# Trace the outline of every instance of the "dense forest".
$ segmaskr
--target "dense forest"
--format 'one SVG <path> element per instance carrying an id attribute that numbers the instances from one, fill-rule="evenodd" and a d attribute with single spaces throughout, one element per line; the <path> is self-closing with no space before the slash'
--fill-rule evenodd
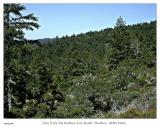
<path id="1" fill-rule="evenodd" d="M 71 36 L 57 37 L 53 39 L 30 40 L 24 39 L 24 29 L 33 30 L 40 27 L 37 23 L 38 19 L 32 14 L 30 14 L 23 16 L 21 12 L 26 8 L 20 4 L 4 4 L 4 118 L 156 118 L 156 21 L 147 22 L 131 25 L 127 25 L 123 18 L 119 17 L 116 22 L 114 28 L 109 28 L 99 31 L 92 31 Z"/>

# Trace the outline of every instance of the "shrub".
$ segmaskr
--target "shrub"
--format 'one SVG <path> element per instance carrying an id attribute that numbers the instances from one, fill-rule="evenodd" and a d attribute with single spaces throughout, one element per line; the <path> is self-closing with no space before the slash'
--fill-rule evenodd
<path id="1" fill-rule="evenodd" d="M 94 109 L 95 110 L 99 110 L 107 112 L 108 111 L 112 108 L 112 103 L 110 95 L 104 94 L 105 95 L 96 94 L 98 93 L 94 94 L 88 97 L 89 100 L 93 103 Z"/>

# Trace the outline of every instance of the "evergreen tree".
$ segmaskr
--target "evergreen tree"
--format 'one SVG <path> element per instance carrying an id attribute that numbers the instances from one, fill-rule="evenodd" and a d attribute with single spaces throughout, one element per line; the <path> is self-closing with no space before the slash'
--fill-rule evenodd
<path id="1" fill-rule="evenodd" d="M 112 50 L 111 50 L 112 52 L 109 57 L 109 61 L 110 65 L 111 68 L 115 68 L 118 64 L 121 61 L 128 58 L 131 55 L 130 44 L 131 46 L 130 41 L 130 33 L 129 33 L 125 24 L 126 24 L 122 17 L 119 17 L 117 20 L 116 25 L 113 31 L 112 36 L 111 44 Z"/>
<path id="2" fill-rule="evenodd" d="M 14 98 L 13 94 L 16 90 L 15 89 L 16 86 L 17 88 L 25 82 L 21 82 L 22 81 L 26 78 L 23 77 L 24 72 L 25 73 L 24 67 L 24 66 L 19 63 L 20 62 L 22 57 L 19 56 L 23 55 L 20 53 L 23 52 L 20 47 L 21 47 L 24 42 L 24 34 L 23 30 L 34 30 L 34 28 L 39 28 L 39 26 L 37 23 L 38 20 L 37 19 L 33 14 L 29 14 L 24 16 L 21 12 L 26 9 L 24 5 L 20 4 L 4 4 L 4 71 L 4 95 L 4 108 L 5 106 L 4 112 L 5 118 L 6 116 L 10 111 L 12 107 L 12 105 L 14 105 L 12 101 L 15 97 Z M 18 82 L 17 82 L 12 79 L 16 79 L 16 77 L 20 78 L 19 80 L 21 83 L 22 84 L 18 84 Z M 19 71 L 19 73 L 15 73 L 18 71 L 17 68 L 21 69 Z M 17 57 L 17 58 L 14 57 L 18 56 Z M 23 80 L 20 79 L 22 78 Z"/>
<path id="3" fill-rule="evenodd" d="M 116 26 L 114 27 L 122 27 L 126 25 L 126 23 L 121 16 L 117 19 Z"/>

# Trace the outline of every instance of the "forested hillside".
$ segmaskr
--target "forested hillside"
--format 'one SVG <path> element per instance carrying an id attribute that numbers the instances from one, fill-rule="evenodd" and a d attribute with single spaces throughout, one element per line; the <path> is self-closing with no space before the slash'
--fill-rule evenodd
<path id="1" fill-rule="evenodd" d="M 16 33 L 7 20 L 4 20 L 5 33 L 4 50 L 5 48 L 4 75 L 4 117 L 7 118 L 156 118 L 156 21 L 152 21 L 149 23 L 142 23 L 131 25 L 126 25 L 125 21 L 120 17 L 116 21 L 114 28 L 109 28 L 99 31 L 92 31 L 85 33 L 53 39 L 53 41 L 40 43 L 38 40 L 27 40 L 22 37 L 15 39 L 16 34 L 11 37 L 12 33 Z M 23 25 L 28 28 L 39 28 L 38 24 L 30 24 L 30 26 Z M 32 18 L 26 17 L 30 20 L 37 20 L 33 15 L 28 15 L 33 17 Z M 17 12 L 19 4 L 14 14 L 19 14 Z M 7 17 L 8 12 L 4 12 Z M 16 35 L 20 35 L 18 31 Z M 4 6 L 7 8 L 8 5 Z"/>

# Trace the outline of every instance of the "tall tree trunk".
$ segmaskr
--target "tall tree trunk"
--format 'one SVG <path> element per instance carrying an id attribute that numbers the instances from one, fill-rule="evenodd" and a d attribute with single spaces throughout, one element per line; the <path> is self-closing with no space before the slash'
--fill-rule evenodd
<path id="1" fill-rule="evenodd" d="M 11 93 L 10 86 L 9 87 L 10 83 L 7 84 L 8 91 L 7 95 L 8 93 L 7 97 L 8 95 L 8 111 L 10 111 L 12 107 L 11 97 Z"/>

